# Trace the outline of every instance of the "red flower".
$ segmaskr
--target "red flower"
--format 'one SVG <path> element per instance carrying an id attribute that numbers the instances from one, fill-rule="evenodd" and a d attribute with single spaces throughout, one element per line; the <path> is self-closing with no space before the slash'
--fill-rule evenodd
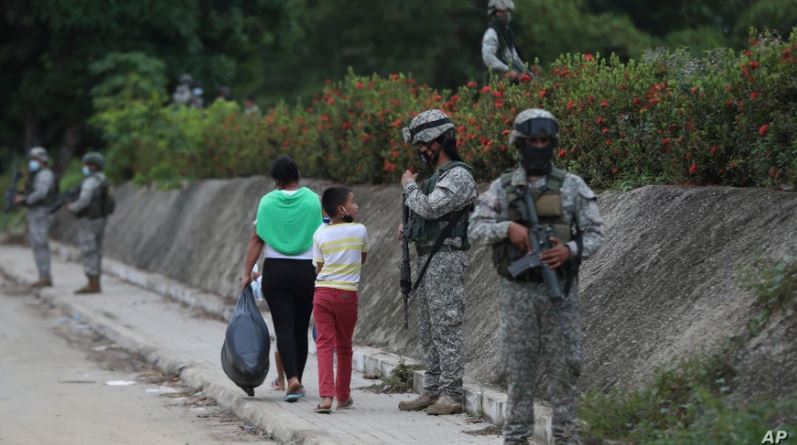
<path id="1" fill-rule="evenodd" d="M 607 134 L 609 133 L 609 129 L 605 127 L 601 129 L 601 133 L 603 134 Z"/>
<path id="2" fill-rule="evenodd" d="M 619 171 L 619 168 L 617 166 L 613 166 L 612 165 L 611 170 L 612 175 L 616 175 Z"/>
<path id="3" fill-rule="evenodd" d="M 690 90 L 690 92 L 692 95 L 696 95 L 698 93 L 699 89 L 698 87 L 691 87 Z"/>
<path id="4" fill-rule="evenodd" d="M 473 81 L 470 81 L 465 85 L 469 88 L 476 88 L 478 86 L 477 82 Z"/>
<path id="5" fill-rule="evenodd" d="M 361 82 L 357 82 L 355 86 L 356 89 L 362 89 L 364 88 L 364 84 Z"/>
<path id="6" fill-rule="evenodd" d="M 605 120 L 602 116 L 598 116 L 595 121 L 595 122 L 597 125 L 601 125 L 604 124 Z"/>
<path id="7" fill-rule="evenodd" d="M 759 98 L 760 94 L 758 91 L 752 91 L 750 95 L 750 99 L 753 101 L 757 100 Z"/>
<path id="8" fill-rule="evenodd" d="M 502 109 L 504 105 L 504 101 L 502 100 L 496 100 L 495 103 L 495 107 L 500 109 L 501 107 Z"/>
<path id="9" fill-rule="evenodd" d="M 387 160 L 384 160 L 383 165 L 383 170 L 388 173 L 392 173 L 396 170 L 397 166 L 398 165 Z"/>
<path id="10" fill-rule="evenodd" d="M 503 96 L 503 93 L 500 91 L 494 91 L 492 94 L 494 97 L 499 98 Z"/>
<path id="11" fill-rule="evenodd" d="M 764 124 L 759 128 L 758 132 L 760 136 L 765 136 L 768 132 L 769 128 L 769 124 Z"/>
<path id="12" fill-rule="evenodd" d="M 750 69 L 755 70 L 759 68 L 760 66 L 759 62 L 758 62 L 754 60 L 752 61 L 750 61 L 748 65 Z"/>
<path id="13" fill-rule="evenodd" d="M 347 130 L 352 128 L 352 124 L 350 122 L 346 121 L 347 122 L 343 122 L 342 127 L 342 129 Z"/>
<path id="14" fill-rule="evenodd" d="M 539 98 L 544 98 L 547 94 L 547 89 L 542 89 L 538 94 Z"/>
<path id="15" fill-rule="evenodd" d="M 392 73 L 389 75 L 390 79 L 394 81 L 399 79 L 399 74 L 395 73 Z"/>
<path id="16" fill-rule="evenodd" d="M 566 108 L 569 110 L 573 108 L 575 104 L 574 104 L 573 100 L 569 100 L 566 105 Z"/>
<path id="17" fill-rule="evenodd" d="M 709 150 L 712 156 L 716 154 L 718 150 L 718 146 L 716 145 L 712 145 Z"/>
<path id="18" fill-rule="evenodd" d="M 506 129 L 502 131 L 502 135 L 506 136 L 510 135 L 511 131 L 512 130 Z"/>
<path id="19" fill-rule="evenodd" d="M 670 138 L 662 138 L 661 143 L 665 145 L 669 145 L 671 142 Z"/>
<path id="20" fill-rule="evenodd" d="M 587 61 L 592 61 L 594 60 L 594 56 L 590 53 L 585 53 L 583 56 L 584 60 Z"/>
<path id="21" fill-rule="evenodd" d="M 692 163 L 689 168 L 689 173 L 690 175 L 694 175 L 698 172 L 698 168 L 696 164 L 697 163 Z"/>
<path id="22" fill-rule="evenodd" d="M 399 118 L 390 123 L 390 126 L 396 128 L 401 127 L 402 123 L 402 120 Z"/>
<path id="23" fill-rule="evenodd" d="M 491 92 L 491 88 L 489 85 L 486 85 L 479 91 L 483 94 L 487 94 Z"/>
<path id="24" fill-rule="evenodd" d="M 561 148 L 558 154 L 559 158 L 565 158 L 567 154 L 567 151 L 563 148 Z"/>
<path id="25" fill-rule="evenodd" d="M 601 99 L 600 106 L 603 108 L 607 108 L 609 104 L 608 105 L 608 100 L 604 99 L 602 101 Z"/>
<path id="26" fill-rule="evenodd" d="M 522 73 L 519 77 L 519 81 L 522 83 L 526 83 L 530 81 L 532 79 L 530 75 L 526 73 Z"/>

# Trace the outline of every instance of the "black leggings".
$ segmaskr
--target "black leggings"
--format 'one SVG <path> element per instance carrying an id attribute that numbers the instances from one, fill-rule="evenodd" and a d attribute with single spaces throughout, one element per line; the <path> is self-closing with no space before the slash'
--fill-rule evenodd
<path id="1" fill-rule="evenodd" d="M 277 338 L 277 344 L 287 379 L 297 377 L 301 381 L 308 354 L 308 329 L 313 307 L 313 300 L 315 281 L 315 270 L 311 260 L 270 259 L 266 257 L 262 270 L 262 290 L 272 316 Z"/>

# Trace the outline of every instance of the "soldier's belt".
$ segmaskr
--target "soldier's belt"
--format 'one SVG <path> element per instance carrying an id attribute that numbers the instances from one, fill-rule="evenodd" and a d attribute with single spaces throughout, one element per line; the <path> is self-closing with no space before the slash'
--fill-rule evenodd
<path id="1" fill-rule="evenodd" d="M 416 245 L 416 251 L 419 256 L 429 255 L 432 251 L 433 246 L 420 246 Z M 460 251 L 464 250 L 460 247 L 457 247 L 449 245 L 442 245 L 438 251 L 439 252 L 451 252 Z"/>

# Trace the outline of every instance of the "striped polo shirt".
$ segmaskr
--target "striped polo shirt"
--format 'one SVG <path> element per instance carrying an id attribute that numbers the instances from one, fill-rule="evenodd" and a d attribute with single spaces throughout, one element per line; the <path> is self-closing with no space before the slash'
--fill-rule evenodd
<path id="1" fill-rule="evenodd" d="M 318 263 L 323 262 L 322 269 L 316 278 L 316 287 L 326 287 L 352 291 L 357 291 L 362 264 L 362 253 L 366 253 L 368 247 L 366 226 L 358 223 L 342 223 L 333 225 L 324 224 L 316 231 L 313 237 L 313 262 Z"/>

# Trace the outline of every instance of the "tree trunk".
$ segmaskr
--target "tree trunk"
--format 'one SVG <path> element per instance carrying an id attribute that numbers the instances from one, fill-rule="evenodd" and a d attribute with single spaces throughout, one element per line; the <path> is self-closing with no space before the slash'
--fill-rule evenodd
<path id="1" fill-rule="evenodd" d="M 53 167 L 55 173 L 60 177 L 62 172 L 67 168 L 80 142 L 81 136 L 81 124 L 70 124 L 65 130 L 62 143 L 58 152 L 55 164 Z"/>

